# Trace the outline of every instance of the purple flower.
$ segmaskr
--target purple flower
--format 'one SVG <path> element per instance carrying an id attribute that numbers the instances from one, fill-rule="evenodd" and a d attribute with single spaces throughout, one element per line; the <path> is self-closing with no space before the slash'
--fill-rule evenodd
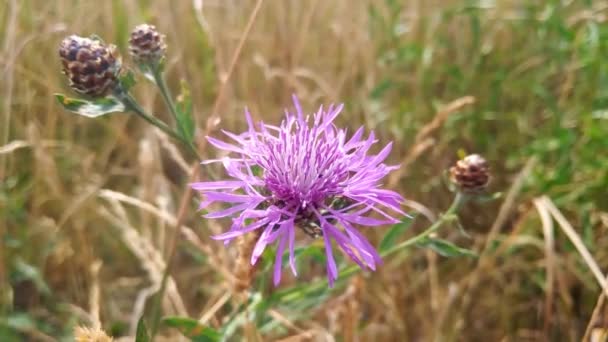
<path id="1" fill-rule="evenodd" d="M 325 111 L 322 106 L 312 117 L 304 116 L 298 101 L 294 95 L 296 114 L 287 113 L 279 127 L 262 123 L 254 124 L 248 111 L 245 112 L 249 130 L 239 135 L 223 131 L 226 136 L 231 139 L 230 143 L 207 136 L 208 141 L 217 148 L 230 152 L 235 156 L 207 161 L 203 163 L 221 162 L 231 179 L 220 181 L 192 183 L 192 188 L 199 191 L 203 197 L 200 210 L 215 202 L 229 203 L 228 208 L 208 213 L 205 218 L 233 217 L 229 231 L 212 238 L 228 242 L 233 238 L 257 230 L 260 234 L 251 257 L 251 264 L 255 264 L 267 245 L 277 242 L 278 246 L 274 270 L 274 285 L 278 284 L 281 278 L 282 258 L 285 248 L 289 250 L 289 264 L 293 273 L 297 276 L 294 254 L 296 227 L 313 237 L 323 237 L 327 258 L 327 274 L 330 287 L 337 278 L 338 273 L 332 250 L 332 242 L 336 243 L 347 255 L 361 267 L 374 270 L 381 260 L 379 255 L 355 226 L 376 226 L 400 222 L 389 214 L 386 209 L 401 214 L 400 204 L 403 199 L 398 193 L 380 188 L 381 179 L 399 166 L 387 166 L 383 162 L 391 150 L 392 144 L 388 144 L 376 155 L 368 154 L 370 147 L 377 142 L 372 131 L 368 139 L 363 138 L 363 126 L 348 139 L 346 130 L 338 128 L 332 123 L 344 106 L 330 106 Z M 377 218 L 367 217 L 372 213 L 376 213 Z"/>

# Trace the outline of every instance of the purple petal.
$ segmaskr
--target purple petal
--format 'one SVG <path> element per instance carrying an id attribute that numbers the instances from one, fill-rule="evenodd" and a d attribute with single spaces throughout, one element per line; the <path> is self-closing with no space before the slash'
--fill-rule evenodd
<path id="1" fill-rule="evenodd" d="M 293 220 L 291 221 L 290 221 L 286 227 L 288 231 L 289 237 L 288 235 L 289 245 L 289 261 L 292 272 L 295 276 L 297 276 L 297 272 L 295 262 L 294 239 L 295 241 L 295 228 L 293 224 Z"/>
<path id="2" fill-rule="evenodd" d="M 218 190 L 225 189 L 234 190 L 239 188 L 243 186 L 245 182 L 239 181 L 229 181 L 225 180 L 223 181 L 203 182 L 199 182 L 191 183 L 190 186 L 192 189 L 200 191 L 213 190 Z"/>
<path id="3" fill-rule="evenodd" d="M 209 213 L 203 217 L 207 218 L 220 218 L 229 216 L 237 212 L 245 210 L 249 208 L 253 208 L 258 205 L 256 204 L 246 203 L 234 206 L 227 209 Z"/>
<path id="4" fill-rule="evenodd" d="M 397 220 L 381 220 L 369 217 L 345 214 L 340 214 L 339 217 L 344 220 L 354 223 L 366 226 L 380 226 L 400 222 Z"/>
<path id="5" fill-rule="evenodd" d="M 273 280 L 274 285 L 276 286 L 280 283 L 281 277 L 282 261 L 282 257 L 287 239 L 287 234 L 284 232 L 282 236 L 277 249 L 275 263 L 274 267 Z"/>
<path id="6" fill-rule="evenodd" d="M 206 136 L 207 140 L 214 146 L 220 149 L 228 151 L 235 152 L 241 154 L 246 154 L 246 151 L 241 148 L 214 138 L 212 137 Z"/>
<path id="7" fill-rule="evenodd" d="M 210 191 L 203 193 L 208 201 L 217 201 L 229 203 L 239 203 L 250 202 L 254 199 L 251 196 L 239 194 Z"/>
<path id="8" fill-rule="evenodd" d="M 350 224 L 346 222 L 342 222 L 346 232 L 353 242 L 359 249 L 362 253 L 362 257 L 363 257 L 370 268 L 375 270 L 375 264 L 382 265 L 382 260 L 380 256 L 375 249 L 360 232 L 353 228 Z"/>
<path id="9" fill-rule="evenodd" d="M 268 219 L 262 219 L 245 227 L 241 229 L 226 232 L 218 235 L 212 236 L 212 238 L 216 240 L 220 240 L 231 239 L 252 231 L 268 223 Z"/>
<path id="10" fill-rule="evenodd" d="M 292 98 L 298 119 L 301 123 L 304 122 L 303 114 L 302 109 L 300 105 L 299 101 L 296 95 L 294 94 L 292 94 Z"/>
<path id="11" fill-rule="evenodd" d="M 258 259 L 262 254 L 266 247 L 269 242 L 268 241 L 268 235 L 272 232 L 273 228 L 273 225 L 268 225 L 264 230 L 262 234 L 258 240 L 255 246 L 251 256 L 251 265 L 255 265 L 256 264 Z"/>
<path id="12" fill-rule="evenodd" d="M 324 229 L 324 234 L 328 234 L 332 236 L 339 247 L 356 263 L 363 269 L 366 265 L 362 261 L 360 257 L 355 252 L 359 252 L 356 247 L 351 243 L 347 237 L 336 228 L 328 223 Z"/>
<path id="13" fill-rule="evenodd" d="M 332 289 L 334 282 L 337 278 L 338 274 L 336 264 L 333 255 L 331 242 L 329 238 L 328 234 L 323 234 L 325 246 L 327 261 L 327 274 L 329 286 Z"/>

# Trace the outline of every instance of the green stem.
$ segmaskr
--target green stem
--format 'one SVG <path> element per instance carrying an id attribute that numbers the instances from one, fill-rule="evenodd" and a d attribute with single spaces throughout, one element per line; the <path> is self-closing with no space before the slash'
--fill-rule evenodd
<path id="1" fill-rule="evenodd" d="M 379 254 L 384 257 L 385 257 L 394 253 L 400 250 L 417 244 L 429 236 L 436 231 L 445 223 L 453 220 L 456 216 L 458 210 L 464 201 L 465 199 L 464 195 L 458 192 L 455 197 L 451 205 L 445 213 L 441 215 L 439 219 L 428 228 L 419 234 L 384 251 Z"/>
<path id="2" fill-rule="evenodd" d="M 149 123 L 157 127 L 170 136 L 178 140 L 182 141 L 181 136 L 174 131 L 168 126 L 165 123 L 149 114 L 145 111 L 129 93 L 121 93 L 117 95 L 129 111 L 133 111 L 137 115 Z"/>
<path id="3" fill-rule="evenodd" d="M 192 142 L 186 139 L 186 129 L 182 125 L 178 117 L 177 107 L 174 102 L 170 91 L 166 83 L 162 74 L 162 68 L 159 65 L 151 67 L 151 72 L 156 84 L 158 87 L 162 97 L 172 116 L 175 122 L 177 128 L 180 134 L 183 138 L 181 140 L 188 148 L 199 161 L 201 158 Z"/>
<path id="4" fill-rule="evenodd" d="M 466 200 L 466 196 L 459 192 L 456 195 L 452 203 L 446 212 L 441 215 L 440 218 L 429 227 L 419 234 L 380 253 L 381 257 L 386 257 L 406 248 L 418 244 L 435 232 L 446 223 L 454 220 L 460 207 Z M 345 279 L 350 276 L 359 272 L 362 270 L 358 265 L 352 265 L 345 268 L 339 273 L 338 279 Z M 320 280 L 307 287 L 305 291 L 314 292 L 319 290 L 326 285 L 325 280 Z M 291 291 L 287 290 L 284 292 L 276 294 L 279 300 L 290 295 Z"/>
<path id="5" fill-rule="evenodd" d="M 173 101 L 172 96 L 168 87 L 162 75 L 160 66 L 156 66 L 151 68 L 151 72 L 156 84 L 158 87 L 165 103 L 169 110 L 174 120 L 177 127 L 181 130 L 180 122 L 178 119 L 178 115 L 175 104 Z"/>
<path id="6" fill-rule="evenodd" d="M 127 109 L 133 112 L 144 120 L 160 129 L 168 135 L 184 144 L 196 159 L 200 161 L 200 157 L 195 147 L 178 133 L 172 129 L 162 121 L 147 113 L 128 92 L 117 92 L 115 95 L 121 100 Z"/>

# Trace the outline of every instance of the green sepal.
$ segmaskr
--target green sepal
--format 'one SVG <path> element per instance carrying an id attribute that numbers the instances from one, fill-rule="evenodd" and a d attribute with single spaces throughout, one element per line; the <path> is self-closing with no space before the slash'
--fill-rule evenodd
<path id="1" fill-rule="evenodd" d="M 160 60 L 154 63 L 136 63 L 141 73 L 150 81 L 156 84 L 155 73 L 159 75 L 164 71 L 165 63 L 166 58 L 163 56 Z"/>
<path id="2" fill-rule="evenodd" d="M 59 103 L 68 111 L 81 115 L 92 118 L 115 112 L 125 112 L 126 110 L 125 105 L 117 99 L 111 96 L 90 100 L 79 99 L 67 97 L 63 94 L 54 94 Z"/>
<path id="3" fill-rule="evenodd" d="M 130 70 L 127 69 L 126 71 L 121 74 L 118 78 L 120 83 L 121 88 L 124 92 L 128 92 L 136 83 L 138 81 L 136 81 L 134 73 Z"/>
<path id="4" fill-rule="evenodd" d="M 91 34 L 89 37 L 89 39 L 97 41 L 104 45 L 105 45 L 105 42 L 99 35 L 95 34 Z"/>

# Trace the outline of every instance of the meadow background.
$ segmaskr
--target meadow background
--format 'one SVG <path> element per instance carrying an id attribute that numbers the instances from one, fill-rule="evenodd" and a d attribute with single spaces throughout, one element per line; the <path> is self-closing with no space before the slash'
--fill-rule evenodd
<path id="1" fill-rule="evenodd" d="M 430 250 L 411 248 L 389 257 L 376 273 L 360 273 L 342 280 L 333 290 L 314 285 L 325 278 L 323 261 L 313 247 L 300 254 L 298 279 L 285 272 L 280 288 L 272 288 L 267 269 L 272 253 L 263 262 L 252 286 L 253 296 L 244 304 L 230 295 L 236 250 L 208 238 L 222 229 L 221 221 L 205 222 L 196 211 L 195 195 L 186 211 L 163 307 L 163 316 L 189 316 L 222 333 L 227 340 L 414 341 L 580 341 L 584 335 L 600 334 L 608 325 L 600 283 L 593 267 L 608 271 L 608 1 L 578 0 L 515 1 L 397 0 L 136 1 L 132 0 L 81 1 L 1 0 L 0 9 L 0 334 L 2 341 L 37 340 L 71 340 L 74 326 L 100 321 L 104 330 L 117 339 L 133 335 L 140 316 L 149 317 L 166 262 L 181 198 L 193 165 L 170 140 L 131 114 L 113 114 L 94 120 L 65 112 L 52 95 L 58 91 L 72 95 L 61 72 L 57 49 L 63 36 L 96 34 L 118 46 L 128 66 L 127 41 L 131 28 L 146 21 L 167 35 L 167 77 L 175 95 L 183 79 L 190 88 L 199 140 L 206 134 L 219 135 L 219 128 L 238 131 L 244 127 L 243 109 L 246 105 L 257 119 L 277 123 L 295 92 L 310 113 L 321 104 L 346 103 L 338 123 L 353 128 L 363 124 L 374 130 L 382 143 L 396 142 L 389 161 L 404 166 L 385 182 L 408 198 L 408 211 L 416 215 L 410 227 L 392 238 L 396 244 L 428 226 L 452 201 L 444 171 L 464 153 L 480 153 L 489 161 L 493 176 L 489 191 L 501 194 L 491 201 L 469 204 L 460 211 L 460 226 L 443 227 L 439 235 L 479 256 L 446 258 Z M 144 106 L 162 118 L 170 120 L 161 99 L 150 82 L 139 76 L 135 91 Z M 174 340 L 182 336 L 166 322 L 161 325 L 158 340 Z M 363 228 L 366 235 L 377 245 L 389 229 Z M 216 156 L 214 148 L 200 151 L 207 157 Z M 580 254 L 581 245 L 591 252 L 585 259 Z"/>

